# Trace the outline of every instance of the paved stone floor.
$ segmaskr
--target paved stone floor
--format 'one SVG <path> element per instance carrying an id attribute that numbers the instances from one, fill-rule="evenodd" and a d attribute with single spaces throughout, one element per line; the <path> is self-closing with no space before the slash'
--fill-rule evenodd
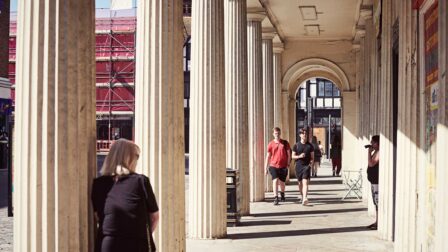
<path id="1" fill-rule="evenodd" d="M 345 191 L 340 177 L 332 177 L 329 163 L 324 163 L 318 173 L 319 177 L 312 179 L 309 196 L 310 203 L 307 207 L 297 203 L 298 191 L 296 180 L 292 180 L 286 190 L 287 201 L 277 206 L 272 205 L 272 193 L 267 193 L 266 202 L 251 203 L 251 216 L 243 217 L 240 227 L 228 227 L 228 235 L 226 239 L 206 240 L 199 240 L 187 239 L 187 251 L 211 251 L 215 252 L 226 251 L 280 251 L 284 252 L 307 251 L 393 251 L 392 243 L 377 239 L 377 232 L 364 228 L 373 222 L 374 218 L 367 215 L 366 205 L 359 200 L 352 199 L 341 201 Z"/>

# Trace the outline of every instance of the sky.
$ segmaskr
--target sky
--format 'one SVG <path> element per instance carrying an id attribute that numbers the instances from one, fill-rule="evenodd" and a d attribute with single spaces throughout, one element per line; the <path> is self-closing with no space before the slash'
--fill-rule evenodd
<path id="1" fill-rule="evenodd" d="M 110 0 L 95 0 L 96 4 L 96 8 L 109 8 L 110 6 Z M 11 0 L 11 12 L 13 12 L 17 11 L 17 1 L 19 0 Z M 135 7 L 136 0 L 134 0 L 134 5 Z"/>

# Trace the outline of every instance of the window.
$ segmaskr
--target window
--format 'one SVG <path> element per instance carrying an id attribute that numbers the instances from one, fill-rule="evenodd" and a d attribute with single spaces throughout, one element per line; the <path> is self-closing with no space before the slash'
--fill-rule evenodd
<path id="1" fill-rule="evenodd" d="M 321 97 L 325 96 L 325 82 L 323 81 L 319 81 L 318 84 L 318 96 L 322 96 Z"/>
<path id="2" fill-rule="evenodd" d="M 300 108 L 305 108 L 306 106 L 306 89 L 304 88 L 300 88 Z"/>
<path id="3" fill-rule="evenodd" d="M 338 88 L 336 87 L 334 87 L 333 90 L 333 96 L 340 96 L 340 92 Z"/>
<path id="4" fill-rule="evenodd" d="M 316 84 L 310 84 L 310 96 L 312 97 L 316 97 Z"/>
<path id="5" fill-rule="evenodd" d="M 325 107 L 330 108 L 334 107 L 333 106 L 333 98 L 325 98 Z"/>
<path id="6" fill-rule="evenodd" d="M 324 107 L 324 99 L 322 98 L 316 98 L 316 108 L 320 108 Z"/>
<path id="7" fill-rule="evenodd" d="M 341 98 L 334 98 L 334 107 L 336 108 L 340 108 L 341 106 Z"/>
<path id="8" fill-rule="evenodd" d="M 330 97 L 333 96 L 333 84 L 330 82 L 325 82 L 325 95 L 326 97 Z"/>

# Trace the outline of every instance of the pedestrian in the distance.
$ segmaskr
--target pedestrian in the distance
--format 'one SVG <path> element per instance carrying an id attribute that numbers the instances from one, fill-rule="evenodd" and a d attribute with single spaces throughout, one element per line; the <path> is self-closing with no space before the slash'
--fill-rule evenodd
<path id="1" fill-rule="evenodd" d="M 331 145 L 330 157 L 332 162 L 332 166 L 333 176 L 340 176 L 341 168 L 341 155 L 342 157 L 341 143 L 340 139 L 338 135 L 335 135 L 333 141 Z"/>
<path id="2" fill-rule="evenodd" d="M 97 238 L 95 244 L 95 251 L 109 252 L 130 251 L 141 252 L 154 251 L 156 250 L 152 235 L 157 225 L 159 217 L 158 210 L 158 206 L 150 183 L 148 177 L 135 173 L 135 170 L 139 156 L 140 151 L 137 145 L 130 141 L 125 139 L 118 139 L 112 145 L 100 172 L 102 176 L 98 177 L 93 181 L 92 192 L 92 199 L 95 216 L 98 223 L 98 229 Z"/>
<path id="3" fill-rule="evenodd" d="M 311 166 L 313 165 L 314 155 L 314 148 L 311 143 L 308 142 L 308 135 L 306 129 L 300 129 L 299 133 L 300 135 L 300 141 L 296 143 L 293 147 L 292 152 L 292 159 L 296 160 L 295 167 L 296 175 L 298 183 L 299 190 L 302 196 L 302 198 L 298 201 L 302 200 L 302 205 L 307 205 L 309 201 L 307 197 L 309 181 L 311 173 Z"/>
<path id="4" fill-rule="evenodd" d="M 264 166 L 266 176 L 270 172 L 273 182 L 274 201 L 274 205 L 279 205 L 278 188 L 280 185 L 280 199 L 283 203 L 285 200 L 285 183 L 291 158 L 291 151 L 289 143 L 285 140 L 280 138 L 281 134 L 281 131 L 279 127 L 273 127 L 273 133 L 274 139 L 268 145 L 267 149 L 267 153 Z"/>
<path id="5" fill-rule="evenodd" d="M 321 160 L 322 154 L 321 150 L 319 146 L 320 140 L 318 144 L 317 138 L 318 137 L 314 136 L 312 138 L 312 143 L 314 150 L 314 157 L 312 169 L 311 174 L 312 177 L 317 177 L 317 172 L 320 167 Z"/>

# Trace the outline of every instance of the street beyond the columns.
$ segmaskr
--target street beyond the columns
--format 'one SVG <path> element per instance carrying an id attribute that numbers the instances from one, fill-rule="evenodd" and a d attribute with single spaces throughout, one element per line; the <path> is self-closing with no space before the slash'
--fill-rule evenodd
<path id="1" fill-rule="evenodd" d="M 311 180 L 308 206 L 303 206 L 296 201 L 299 194 L 296 180 L 292 179 L 286 187 L 286 202 L 282 202 L 277 206 L 273 206 L 273 193 L 266 193 L 266 202 L 251 203 L 251 216 L 242 217 L 240 226 L 234 227 L 228 227 L 228 235 L 226 239 L 204 240 L 187 239 L 187 251 L 199 252 L 204 251 L 210 252 L 249 251 L 265 252 L 270 251 L 282 252 L 331 251 L 393 251 L 392 243 L 377 239 L 377 232 L 365 228 L 374 221 L 374 216 L 368 216 L 366 204 L 359 200 L 351 198 L 342 201 L 341 198 L 346 194 L 341 177 L 332 177 L 330 163 L 326 160 L 318 172 L 318 177 Z"/>

